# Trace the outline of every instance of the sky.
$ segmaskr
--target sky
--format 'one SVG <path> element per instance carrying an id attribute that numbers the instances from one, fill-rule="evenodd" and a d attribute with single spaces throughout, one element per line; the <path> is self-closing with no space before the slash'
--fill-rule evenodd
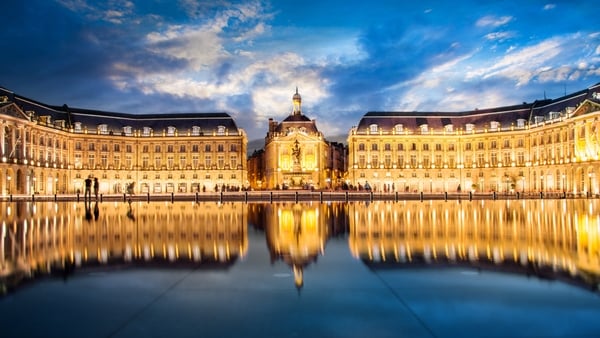
<path id="1" fill-rule="evenodd" d="M 292 96 L 297 88 L 302 97 L 303 114 L 316 121 L 318 129 L 328 138 L 347 134 L 367 111 L 461 111 L 513 105 L 545 98 L 556 98 L 600 83 L 600 38 L 599 1 L 486 1 L 478 0 L 444 1 L 357 1 L 321 0 L 287 1 L 101 0 L 3 0 L 0 30 L 0 86 L 26 97 L 48 104 L 135 114 L 172 114 L 188 112 L 228 112 L 252 140 L 265 138 L 269 119 L 282 120 L 292 112 Z"/>

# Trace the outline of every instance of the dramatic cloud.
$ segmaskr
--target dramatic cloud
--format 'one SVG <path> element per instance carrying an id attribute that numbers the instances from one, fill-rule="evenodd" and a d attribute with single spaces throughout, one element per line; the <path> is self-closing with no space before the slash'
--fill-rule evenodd
<path id="1" fill-rule="evenodd" d="M 327 136 L 344 135 L 367 111 L 386 110 L 458 111 L 512 104 L 565 94 L 565 87 L 573 91 L 582 89 L 600 81 L 600 30 L 596 24 L 596 4 L 584 1 L 564 3 L 521 3 L 517 6 L 501 2 L 482 3 L 475 0 L 459 2 L 366 2 L 330 1 L 312 2 L 220 0 L 214 1 L 179 0 L 174 2 L 155 0 L 35 0 L 27 1 L 9 0 L 2 5 L 6 15 L 0 23 L 2 57 L 2 86 L 46 103 L 132 113 L 162 113 L 228 111 L 252 139 L 264 138 L 270 117 L 281 121 L 291 110 L 291 98 L 297 85 L 303 98 L 303 110 Z"/>

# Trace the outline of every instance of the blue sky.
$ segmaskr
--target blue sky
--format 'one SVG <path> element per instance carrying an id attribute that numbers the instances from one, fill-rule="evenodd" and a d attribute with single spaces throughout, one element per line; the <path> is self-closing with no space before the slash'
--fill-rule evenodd
<path id="1" fill-rule="evenodd" d="M 457 111 L 517 104 L 545 98 L 554 98 L 600 83 L 600 36 L 599 3 L 595 1 L 337 1 L 294 1 L 90 0 L 9 0 L 2 3 L 3 18 L 0 22 L 0 85 L 22 95 L 50 104 L 128 113 L 229 112 L 248 134 L 250 140 L 264 138 L 270 117 L 282 121 L 292 110 L 291 98 L 297 85 L 302 96 L 304 114 L 317 120 L 317 126 L 326 136 L 345 135 L 367 111 Z"/>

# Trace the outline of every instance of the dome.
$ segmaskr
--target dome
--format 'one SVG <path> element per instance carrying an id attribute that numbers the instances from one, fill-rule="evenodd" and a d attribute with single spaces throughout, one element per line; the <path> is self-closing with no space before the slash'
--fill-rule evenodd
<path id="1" fill-rule="evenodd" d="M 298 89 L 296 86 L 296 91 L 294 95 L 293 96 L 293 101 L 301 101 L 301 97 L 299 93 L 298 94 Z"/>

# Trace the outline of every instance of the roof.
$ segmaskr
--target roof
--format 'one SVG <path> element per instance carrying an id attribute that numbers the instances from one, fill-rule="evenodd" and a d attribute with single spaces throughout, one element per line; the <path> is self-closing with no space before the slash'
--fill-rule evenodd
<path id="1" fill-rule="evenodd" d="M 169 127 L 174 127 L 178 130 L 188 130 L 195 126 L 200 127 L 200 131 L 216 131 L 218 126 L 223 126 L 229 134 L 238 134 L 239 130 L 233 118 L 227 112 L 193 113 L 163 114 L 132 114 L 68 107 L 67 105 L 59 106 L 47 105 L 16 94 L 6 89 L 0 87 L 0 96 L 8 96 L 9 100 L 14 102 L 24 111 L 34 111 L 36 116 L 50 116 L 52 121 L 63 120 L 69 125 L 73 125 L 78 122 L 89 129 L 94 130 L 101 124 L 106 124 L 109 131 L 121 132 L 124 127 L 131 127 L 135 130 L 149 127 L 156 131 L 163 130 Z"/>
<path id="2" fill-rule="evenodd" d="M 587 89 L 555 99 L 537 100 L 532 103 L 525 103 L 517 105 L 485 109 L 478 109 L 469 111 L 453 112 L 368 112 L 361 119 L 357 127 L 357 133 L 366 132 L 373 123 L 384 130 L 392 130 L 395 126 L 400 124 L 405 128 L 416 129 L 425 124 L 430 128 L 438 129 L 450 125 L 457 127 L 463 127 L 469 124 L 480 126 L 495 121 L 504 126 L 508 126 L 520 119 L 530 122 L 537 117 L 547 117 L 552 112 L 564 112 L 570 107 L 574 108 L 587 99 L 597 101 L 600 97 L 597 93 L 600 89 L 600 83 Z"/>

